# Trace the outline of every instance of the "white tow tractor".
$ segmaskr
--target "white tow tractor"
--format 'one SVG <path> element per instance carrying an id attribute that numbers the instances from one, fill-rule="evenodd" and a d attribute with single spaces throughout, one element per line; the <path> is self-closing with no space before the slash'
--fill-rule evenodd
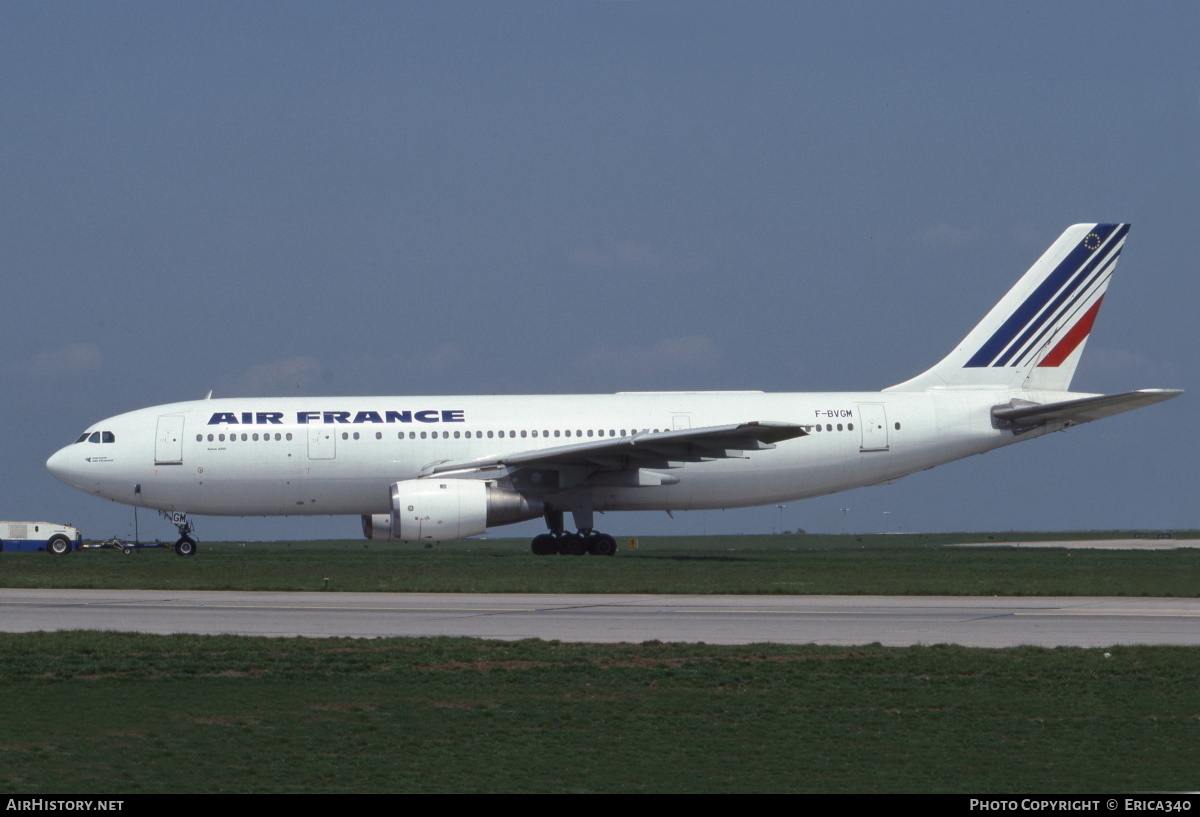
<path id="1" fill-rule="evenodd" d="M 57 555 L 63 555 L 83 548 L 81 533 L 77 527 L 49 522 L 35 522 L 5 521 L 0 523 L 0 551 L 29 552 L 45 551 Z"/>

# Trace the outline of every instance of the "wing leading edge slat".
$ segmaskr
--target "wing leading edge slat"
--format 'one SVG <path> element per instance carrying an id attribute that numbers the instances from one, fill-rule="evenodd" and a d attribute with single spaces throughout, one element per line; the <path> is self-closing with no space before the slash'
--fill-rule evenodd
<path id="1" fill-rule="evenodd" d="M 569 445 L 523 451 L 465 461 L 433 463 L 421 471 L 421 477 L 458 472 L 478 471 L 517 467 L 559 468 L 582 467 L 621 470 L 663 466 L 664 461 L 679 462 L 699 462 L 720 458 L 741 457 L 743 452 L 769 450 L 778 442 L 808 435 L 801 425 L 780 422 L 757 421 L 747 423 L 657 432 L 640 432 L 622 437 L 597 439 Z"/>

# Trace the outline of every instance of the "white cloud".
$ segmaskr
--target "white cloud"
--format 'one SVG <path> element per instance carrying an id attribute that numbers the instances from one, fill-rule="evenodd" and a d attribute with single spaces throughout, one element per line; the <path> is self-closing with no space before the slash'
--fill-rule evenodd
<path id="1" fill-rule="evenodd" d="M 457 343 L 449 342 L 421 355 L 407 358 L 404 362 L 406 366 L 417 371 L 427 373 L 441 373 L 452 369 L 462 361 L 463 357 L 461 348 Z"/>
<path id="2" fill-rule="evenodd" d="M 722 358 L 720 351 L 709 338 L 702 336 L 684 336 L 661 340 L 649 346 L 597 346 L 579 360 L 579 365 L 593 372 L 637 378 L 681 371 L 696 371 L 718 365 Z"/>
<path id="3" fill-rule="evenodd" d="M 982 239 L 984 235 L 983 229 L 978 227 L 960 228 L 942 222 L 919 233 L 916 238 L 920 243 L 935 245 L 955 247 L 963 247 L 974 243 Z"/>
<path id="4" fill-rule="evenodd" d="M 231 392 L 241 394 L 294 393 L 311 385 L 319 378 L 321 371 L 320 363 L 316 359 L 307 357 L 295 357 L 253 366 L 246 370 L 231 387 Z"/>
<path id="5" fill-rule="evenodd" d="M 104 356 L 94 344 L 82 343 L 71 343 L 66 346 L 42 351 L 28 360 L 14 363 L 10 368 L 13 373 L 26 375 L 47 376 L 79 374 L 96 370 L 102 361 Z"/>

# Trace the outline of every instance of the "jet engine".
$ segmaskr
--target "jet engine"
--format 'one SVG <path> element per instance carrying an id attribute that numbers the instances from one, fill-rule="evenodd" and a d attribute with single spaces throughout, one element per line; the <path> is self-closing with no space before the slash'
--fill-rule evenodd
<path id="1" fill-rule="evenodd" d="M 427 541 L 438 542 L 469 537 L 484 533 L 487 527 L 518 522 L 539 517 L 543 512 L 542 502 L 513 491 L 497 487 L 484 481 L 471 479 L 421 479 L 399 481 L 391 485 L 391 514 L 362 515 L 363 532 L 366 538 L 379 541 Z"/>

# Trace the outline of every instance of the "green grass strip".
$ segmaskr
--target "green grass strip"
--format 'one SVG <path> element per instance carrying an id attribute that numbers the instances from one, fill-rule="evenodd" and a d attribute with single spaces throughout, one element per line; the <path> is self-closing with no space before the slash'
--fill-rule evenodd
<path id="1" fill-rule="evenodd" d="M 1200 652 L 1193 648 L 1013 649 L 776 646 L 579 645 L 534 641 L 507 643 L 459 639 L 278 639 L 70 632 L 0 636 L 0 786 L 27 793 L 252 792 L 1107 792 L 1195 790 L 1200 782 L 1200 699 L 1194 674 Z"/>
<path id="2" fill-rule="evenodd" d="M 947 534 L 666 537 L 642 538 L 634 551 L 623 538 L 617 557 L 533 556 L 526 540 L 471 540 L 428 547 L 357 540 L 253 543 L 201 542 L 199 556 L 179 558 L 169 549 L 139 551 L 127 556 L 115 551 L 87 552 L 57 558 L 44 553 L 0 553 L 0 587 L 52 588 L 410 592 L 955 595 L 1034 595 L 1197 596 L 1200 549 L 1158 550 L 1102 550 L 1071 548 L 1069 538 L 1100 538 L 1130 534 L 1096 533 Z M 953 543 L 985 540 L 1029 541 L 1064 538 L 1062 548 L 962 548 Z"/>

